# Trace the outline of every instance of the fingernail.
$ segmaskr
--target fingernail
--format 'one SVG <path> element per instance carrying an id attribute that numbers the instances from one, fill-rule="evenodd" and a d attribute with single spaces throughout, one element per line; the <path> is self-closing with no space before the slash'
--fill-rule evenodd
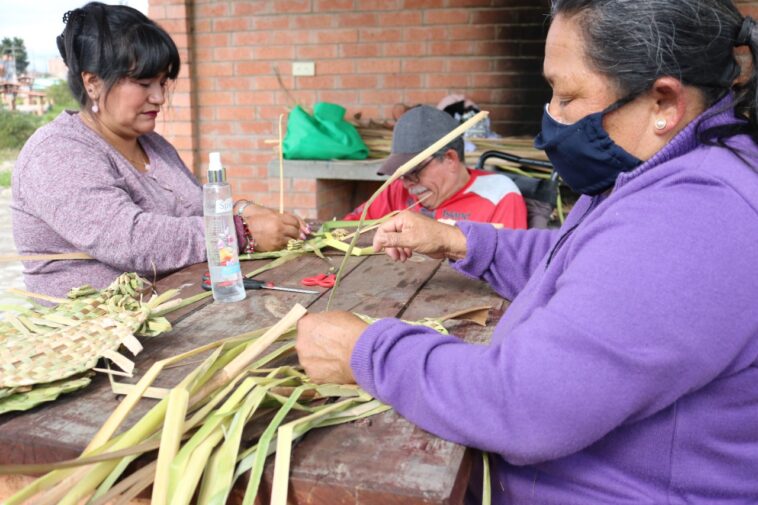
<path id="1" fill-rule="evenodd" d="M 306 234 L 302 232 L 300 234 L 300 238 L 301 240 L 305 240 L 306 238 Z"/>

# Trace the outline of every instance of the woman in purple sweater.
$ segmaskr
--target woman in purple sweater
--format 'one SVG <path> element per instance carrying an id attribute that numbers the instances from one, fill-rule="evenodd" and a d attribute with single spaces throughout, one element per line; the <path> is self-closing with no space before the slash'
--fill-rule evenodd
<path id="1" fill-rule="evenodd" d="M 201 187 L 173 148 L 163 137 L 154 132 L 157 117 L 167 98 L 167 85 L 179 76 L 180 62 L 177 48 L 168 34 L 138 11 L 128 7 L 92 2 L 63 16 L 66 27 L 57 40 L 60 53 L 68 67 L 68 85 L 81 106 L 81 112 L 66 111 L 30 137 L 21 152 L 13 172 L 12 222 L 17 251 L 22 255 L 85 252 L 95 259 L 83 261 L 25 261 L 25 283 L 32 292 L 61 296 L 71 288 L 88 283 L 101 289 L 123 272 L 134 271 L 151 278 L 206 260 Z M 289 238 L 304 238 L 307 228 L 300 219 L 290 214 L 282 214 L 248 203 L 238 221 L 241 245 L 247 241 L 241 219 L 246 221 L 257 249 L 267 250 L 283 248 Z"/>
<path id="2" fill-rule="evenodd" d="M 489 345 L 473 345 L 389 318 L 367 326 L 348 313 L 312 314 L 300 320 L 297 351 L 304 368 L 315 381 L 356 382 L 419 426 L 444 438 L 491 453 L 493 502 L 505 504 L 758 504 L 758 130 L 756 83 L 758 32 L 754 19 L 741 17 L 731 0 L 554 0 L 543 71 L 553 90 L 536 142 L 549 156 L 563 180 L 582 195 L 561 230 L 500 230 L 471 222 L 449 227 L 407 212 L 382 226 L 373 244 L 401 262 L 415 252 L 451 259 L 461 274 L 484 280 L 512 304 L 495 329 Z M 754 64 L 741 75 L 734 48 L 747 46 Z M 473 479 L 470 500 L 481 492 L 481 480 Z"/>

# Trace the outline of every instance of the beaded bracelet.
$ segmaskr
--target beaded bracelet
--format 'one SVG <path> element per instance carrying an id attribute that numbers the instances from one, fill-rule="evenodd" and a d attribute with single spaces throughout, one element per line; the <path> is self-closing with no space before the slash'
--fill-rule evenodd
<path id="1" fill-rule="evenodd" d="M 253 253 L 255 249 L 255 241 L 253 236 L 249 229 L 247 222 L 243 216 L 243 212 L 245 208 L 254 202 L 247 200 L 239 200 L 241 201 L 235 202 L 234 206 L 239 205 L 234 213 L 241 218 L 243 226 L 245 238 L 245 244 L 243 249 L 243 253 L 248 254 Z"/>
<path id="2" fill-rule="evenodd" d="M 243 253 L 248 254 L 255 252 L 255 241 L 244 218 L 242 218 L 242 222 L 245 236 L 245 244 L 243 249 Z"/>

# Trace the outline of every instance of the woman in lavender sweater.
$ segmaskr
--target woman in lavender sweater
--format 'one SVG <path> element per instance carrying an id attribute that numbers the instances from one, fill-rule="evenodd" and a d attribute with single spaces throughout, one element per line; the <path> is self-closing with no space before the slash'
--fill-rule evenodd
<path id="1" fill-rule="evenodd" d="M 201 187 L 166 139 L 154 132 L 156 120 L 167 96 L 167 85 L 178 77 L 180 66 L 179 52 L 168 34 L 138 11 L 128 7 L 93 2 L 64 15 L 65 30 L 58 38 L 58 48 L 68 67 L 68 84 L 82 111 L 67 111 L 39 130 L 24 144 L 13 173 L 12 222 L 17 251 L 22 255 L 86 252 L 95 260 L 25 262 L 25 282 L 30 291 L 57 296 L 65 294 L 70 288 L 88 283 L 100 289 L 124 271 L 134 271 L 151 278 L 206 260 Z M 307 228 L 300 219 L 251 204 L 245 206 L 243 216 L 259 250 L 280 249 L 289 238 L 303 238 Z M 240 226 L 240 244 L 245 244 L 244 228 Z"/>
<path id="2" fill-rule="evenodd" d="M 405 213 L 380 228 L 373 246 L 402 261 L 415 252 L 451 259 L 461 273 L 487 282 L 512 304 L 495 329 L 489 345 L 473 345 L 389 318 L 367 326 L 348 313 L 311 314 L 299 322 L 297 347 L 300 361 L 314 381 L 356 382 L 421 427 L 440 436 L 491 453 L 493 502 L 504 504 L 758 504 L 758 126 L 756 87 L 758 32 L 755 21 L 741 16 L 730 0 L 555 0 L 543 71 L 553 90 L 536 144 L 545 149 L 563 180 L 583 195 L 560 230 L 499 230 L 475 222 L 448 226 Z M 741 77 L 733 48 L 746 45 L 754 63 Z M 481 493 L 481 479 L 473 478 L 470 499 Z"/>

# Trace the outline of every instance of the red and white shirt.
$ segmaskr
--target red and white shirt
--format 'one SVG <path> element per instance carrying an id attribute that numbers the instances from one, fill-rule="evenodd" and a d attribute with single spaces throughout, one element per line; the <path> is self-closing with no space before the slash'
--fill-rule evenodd
<path id="1" fill-rule="evenodd" d="M 469 169 L 470 178 L 466 185 L 435 209 L 427 209 L 418 204 L 412 210 L 436 219 L 498 223 L 508 228 L 523 229 L 527 228 L 527 214 L 525 202 L 516 185 L 510 178 L 504 175 L 486 171 Z M 386 190 L 382 192 L 372 204 L 367 213 L 367 219 L 378 219 L 393 211 L 405 209 L 415 204 L 418 200 L 416 196 L 410 194 L 404 186 L 401 180 L 396 180 Z M 363 204 L 344 217 L 345 220 L 358 220 L 363 210 Z"/>

